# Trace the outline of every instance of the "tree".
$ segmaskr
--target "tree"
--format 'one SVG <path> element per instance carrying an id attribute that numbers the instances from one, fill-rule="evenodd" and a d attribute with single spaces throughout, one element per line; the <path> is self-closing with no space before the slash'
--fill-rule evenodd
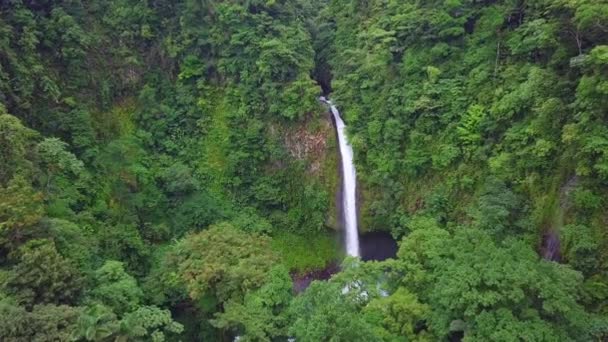
<path id="1" fill-rule="evenodd" d="M 167 336 L 179 334 L 183 331 L 183 326 L 172 319 L 170 311 L 153 306 L 143 306 L 132 312 L 126 315 L 120 322 L 121 328 L 119 336 L 124 336 L 125 340 L 142 341 L 149 341 L 160 342 L 165 341 Z"/>
<path id="2" fill-rule="evenodd" d="M 143 293 L 139 287 L 136 280 L 125 271 L 122 262 L 114 261 L 109 260 L 105 262 L 103 266 L 96 270 L 93 275 L 94 287 L 90 294 L 93 299 L 102 303 L 119 316 L 136 310 L 140 304 L 143 297 Z"/>
<path id="3" fill-rule="evenodd" d="M 14 250 L 24 240 L 26 236 L 31 235 L 31 228 L 40 222 L 43 215 L 42 196 L 39 192 L 32 188 L 31 184 L 21 176 L 16 176 L 7 183 L 6 187 L 0 185 L 0 246 L 8 251 Z"/>
<path id="4" fill-rule="evenodd" d="M 18 302 L 30 308 L 36 303 L 51 304 L 68 304 L 75 303 L 79 298 L 82 288 L 82 277 L 71 261 L 66 259 L 58 253 L 52 241 L 43 239 L 35 239 L 29 241 L 20 247 L 17 253 L 17 263 L 9 272 L 4 285 L 8 294 L 14 296 Z"/>
<path id="5" fill-rule="evenodd" d="M 84 176 L 84 164 L 71 153 L 67 151 L 68 145 L 60 140 L 55 138 L 47 138 L 37 144 L 36 149 L 39 167 L 43 174 L 40 178 L 40 186 L 45 194 L 46 200 L 49 204 L 49 211 L 51 216 L 66 216 L 72 213 L 72 208 L 81 197 L 79 192 L 78 185 L 80 178 Z"/>
<path id="6" fill-rule="evenodd" d="M 230 299 L 241 298 L 249 291 L 260 287 L 268 281 L 270 269 L 279 260 L 270 248 L 269 239 L 264 236 L 244 233 L 236 229 L 226 222 L 212 226 L 200 233 L 189 235 L 176 244 L 173 251 L 169 256 L 170 262 L 175 268 L 172 272 L 176 274 L 186 286 L 191 299 L 198 300 L 207 295 L 211 295 L 217 298 L 221 303 Z"/>
<path id="7" fill-rule="evenodd" d="M 385 286 L 382 275 L 386 270 L 386 264 L 374 263 L 362 263 L 357 259 L 346 259 L 342 266 L 343 271 L 328 281 L 313 281 L 306 291 L 294 299 L 289 309 L 289 314 L 292 320 L 289 330 L 289 334 L 299 341 L 382 341 L 382 335 L 378 333 L 377 319 L 371 315 L 363 314 L 367 306 L 382 295 Z"/>
<path id="8" fill-rule="evenodd" d="M 87 341 L 99 341 L 112 340 L 112 336 L 120 329 L 120 325 L 115 314 L 108 308 L 100 304 L 95 304 L 85 309 L 78 319 L 76 332 L 74 334 L 77 339 L 83 339 Z"/>
<path id="9" fill-rule="evenodd" d="M 295 298 L 290 308 L 290 313 L 295 318 L 289 330 L 290 335 L 294 337 L 299 341 L 382 341 L 374 332 L 374 327 L 359 313 L 363 305 L 353 298 L 346 298 L 343 294 L 344 289 L 343 284 L 336 282 L 324 282 L 314 281 L 301 296 Z"/>
<path id="10" fill-rule="evenodd" d="M 428 322 L 432 331 L 439 336 L 448 336 L 450 325 L 459 320 L 464 322 L 465 339 L 475 340 L 492 339 L 505 340 L 514 339 L 547 340 L 580 339 L 588 333 L 587 315 L 579 302 L 582 276 L 568 267 L 539 259 L 538 255 L 522 240 L 508 239 L 499 244 L 495 243 L 486 232 L 472 228 L 461 228 L 452 237 L 442 236 L 442 244 L 422 244 L 418 239 L 412 240 L 406 239 L 400 248 L 399 255 L 407 271 L 415 265 L 409 265 L 408 260 L 425 260 L 412 268 L 425 277 L 418 276 L 413 279 L 425 279 L 426 287 L 412 287 L 432 308 Z M 415 231 L 432 241 L 438 235 L 431 231 Z M 403 286 L 411 288 L 406 276 Z"/>
<path id="11" fill-rule="evenodd" d="M 516 227 L 515 223 L 516 212 L 521 206 L 516 195 L 507 186 L 504 182 L 490 177 L 486 182 L 477 202 L 471 209 L 471 215 L 474 221 L 475 226 L 486 231 L 491 232 L 499 236 L 509 236 L 512 231 L 510 230 Z"/>
<path id="12" fill-rule="evenodd" d="M 73 335 L 76 339 L 90 341 L 151 341 L 160 342 L 165 341 L 168 335 L 180 334 L 183 330 L 183 326 L 172 319 L 169 311 L 152 306 L 141 306 L 134 311 L 127 314 L 120 320 L 109 308 L 99 304 L 94 304 L 86 309 L 78 319 L 76 329 Z"/>
<path id="13" fill-rule="evenodd" d="M 19 119 L 11 115 L 4 113 L 3 107 L 0 107 L 0 165 L 3 165 L 0 169 L 0 186 L 5 185 L 17 173 L 24 177 L 28 175 L 32 165 L 28 159 L 33 139 L 38 136 L 36 132 L 24 126 Z"/>
<path id="14" fill-rule="evenodd" d="M 375 334 L 382 337 L 383 340 L 388 340 L 397 341 L 404 337 L 409 341 L 433 341 L 433 335 L 426 331 L 426 322 L 432 309 L 428 304 L 420 303 L 416 295 L 410 292 L 405 288 L 399 288 L 396 292 L 386 297 L 381 297 L 370 302 L 368 306 L 364 308 L 363 313 L 367 318 L 368 321 L 372 322 L 378 327 Z"/>
<path id="15" fill-rule="evenodd" d="M 0 321 L 0 339 L 4 341 L 42 342 L 51 340 L 56 341 L 67 341 L 72 339 L 76 330 L 76 323 L 82 308 L 63 305 L 35 305 L 30 312 L 23 307 L 18 305 L 9 298 L 4 298 L 0 300 L 0 314 L 3 318 Z"/>
<path id="16" fill-rule="evenodd" d="M 89 270 L 94 268 L 95 257 L 99 254 L 97 237 L 87 225 L 83 221 L 80 225 L 73 222 L 61 219 L 50 219 L 46 218 L 41 221 L 41 227 L 44 227 L 49 236 L 54 242 L 58 251 L 61 255 L 75 263 L 80 270 Z"/>
<path id="17" fill-rule="evenodd" d="M 136 226 L 132 224 L 111 223 L 110 227 L 102 224 L 97 228 L 96 233 L 99 243 L 100 253 L 104 258 L 114 260 L 122 260 L 130 272 L 143 273 L 147 269 L 149 260 L 147 258 L 150 252 L 150 247 L 145 242 Z"/>
<path id="18" fill-rule="evenodd" d="M 231 300 L 224 304 L 224 312 L 216 313 L 216 318 L 211 321 L 212 325 L 220 329 L 228 329 L 243 341 L 271 341 L 279 337 L 287 337 L 287 319 L 285 311 L 292 297 L 292 281 L 286 269 L 281 266 L 276 266 L 270 271 L 269 280 L 260 289 L 247 293 L 242 301 L 236 300 Z"/>

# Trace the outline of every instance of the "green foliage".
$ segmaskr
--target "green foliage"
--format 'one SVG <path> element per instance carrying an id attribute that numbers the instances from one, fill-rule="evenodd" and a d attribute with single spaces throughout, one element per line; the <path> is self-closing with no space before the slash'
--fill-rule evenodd
<path id="1" fill-rule="evenodd" d="M 430 306 L 419 302 L 415 294 L 410 293 L 406 288 L 399 288 L 396 292 L 387 297 L 384 297 L 373 300 L 364 310 L 365 315 L 369 317 L 368 320 L 372 321 L 379 327 L 375 334 L 380 335 L 384 341 L 391 340 L 397 341 L 402 337 L 406 337 L 408 341 L 428 341 L 433 340 L 430 335 L 420 329 L 426 319 L 429 317 L 431 310 Z"/>
<path id="2" fill-rule="evenodd" d="M 170 311 L 151 306 L 140 306 L 137 310 L 126 315 L 121 322 L 121 335 L 126 337 L 128 340 L 141 341 L 150 341 L 161 342 L 166 340 L 167 335 L 178 334 L 183 331 L 183 326 L 172 320 Z"/>
<path id="3" fill-rule="evenodd" d="M 98 304 L 97 305 L 89 306 L 78 319 L 77 324 L 77 329 L 74 335 L 78 338 L 88 341 L 102 341 L 107 339 L 111 339 L 112 335 L 119 329 L 119 323 L 114 313 L 112 313 L 110 309 L 102 305 Z"/>
<path id="4" fill-rule="evenodd" d="M 223 301 L 233 298 L 240 298 L 249 290 L 258 288 L 266 282 L 271 268 L 277 260 L 276 256 L 270 249 L 269 239 L 265 237 L 244 233 L 225 223 L 220 223 L 209 228 L 201 233 L 190 235 L 176 244 L 172 253 L 168 256 L 175 267 L 173 271 L 185 285 L 191 298 L 197 301 L 207 295 L 211 295 Z"/>
<path id="5" fill-rule="evenodd" d="M 0 2 L 0 308 L 0 339 L 9 341 L 76 340 L 104 341 L 227 340 L 237 335 L 243 340 L 354 341 L 440 340 L 464 330 L 464 340 L 605 340 L 608 290 L 605 225 L 608 176 L 608 81 L 608 5 L 603 1 L 586 0 L 526 1 L 415 0 L 155 1 L 16 1 Z M 327 282 L 316 282 L 304 293 L 292 299 L 289 272 L 300 273 L 320 268 L 339 258 L 337 241 L 325 231 L 335 215 L 332 203 L 337 186 L 334 134 L 317 100 L 320 90 L 313 76 L 342 110 L 355 152 L 361 198 L 362 230 L 388 229 L 403 240 L 396 261 L 372 264 L 347 260 L 342 271 Z M 547 231 L 559 239 L 561 264 L 542 260 L 537 255 Z M 174 321 L 171 312 L 185 322 L 185 328 Z"/>
<path id="6" fill-rule="evenodd" d="M 95 271 L 93 277 L 95 284 L 93 289 L 90 294 L 93 299 L 102 303 L 118 315 L 133 311 L 140 305 L 143 294 L 136 281 L 133 277 L 126 273 L 121 262 L 113 261 L 106 261 L 103 266 Z"/>
<path id="7" fill-rule="evenodd" d="M 360 263 L 359 260 L 347 259 L 343 265 L 343 272 L 337 275 L 327 282 L 314 281 L 304 293 L 294 299 L 289 309 L 293 322 L 289 330 L 290 335 L 299 340 L 310 341 L 330 340 L 335 341 L 381 341 L 383 336 L 377 333 L 376 320 L 372 312 L 369 318 L 362 310 L 368 310 L 370 304 L 380 297 L 382 289 L 378 282 L 383 271 L 379 264 L 367 263 Z"/>
<path id="8" fill-rule="evenodd" d="M 465 339 L 480 340 L 503 340 L 515 336 L 520 339 L 545 340 L 546 335 L 551 339 L 582 339 L 588 331 L 588 318 L 582 306 L 577 303 L 580 297 L 581 274 L 565 266 L 539 260 L 534 251 L 522 241 L 508 239 L 499 244 L 492 241 L 489 234 L 477 229 L 459 229 L 452 238 L 445 232 L 440 238 L 438 233 L 444 231 L 438 227 L 433 230 L 418 230 L 411 234 L 424 239 L 424 244 L 418 239 L 406 238 L 398 253 L 406 270 L 414 275 L 406 277 L 403 286 L 418 292 L 432 308 L 428 322 L 432 331 L 439 336 L 447 336 L 452 321 L 461 320 L 465 325 Z"/>
<path id="9" fill-rule="evenodd" d="M 0 322 L 0 339 L 7 341 L 40 341 L 57 340 L 64 341 L 71 340 L 76 330 L 77 324 L 77 320 L 81 312 L 81 308 L 62 305 L 35 305 L 31 311 L 27 311 L 24 307 L 19 306 L 9 298 L 2 298 L 0 301 L 0 313 L 3 318 Z"/>
<path id="10" fill-rule="evenodd" d="M 28 150 L 31 148 L 32 140 L 36 136 L 36 132 L 23 126 L 19 119 L 5 113 L 0 113 L 0 151 L 0 163 L 2 167 L 0 170 L 0 184 L 5 185 L 13 176 L 16 173 L 26 176 L 29 174 L 30 168 L 27 158 Z"/>
<path id="11" fill-rule="evenodd" d="M 563 248 L 564 257 L 567 259 L 569 264 L 587 274 L 593 274 L 594 270 L 598 269 L 598 252 L 600 248 L 599 242 L 601 239 L 591 227 L 584 225 L 572 225 L 565 225 L 562 230 L 564 247 Z"/>
<path id="12" fill-rule="evenodd" d="M 42 141 L 36 146 L 36 150 L 40 169 L 46 171 L 39 181 L 46 197 L 49 201 L 48 206 L 49 216 L 67 217 L 73 214 L 72 209 L 82 197 L 77 186 L 82 186 L 81 177 L 84 177 L 84 167 L 83 162 L 76 158 L 73 154 L 66 150 L 68 145 L 60 140 L 55 138 L 47 138 Z"/>
<path id="13" fill-rule="evenodd" d="M 30 240 L 17 251 L 17 263 L 9 272 L 4 287 L 7 293 L 15 297 L 19 303 L 30 307 L 36 303 L 49 304 L 66 304 L 75 303 L 79 298 L 82 288 L 82 277 L 71 261 L 66 259 L 58 253 L 53 242 L 48 240 Z"/>
<path id="14" fill-rule="evenodd" d="M 603 298 L 603 250 L 606 240 L 601 227 L 605 226 L 606 172 L 606 27 L 599 23 L 606 17 L 608 5 L 600 1 L 540 1 L 519 3 L 512 1 L 372 1 L 330 1 L 327 11 L 320 13 L 316 21 L 332 21 L 323 37 L 331 43 L 330 55 L 324 56 L 332 70 L 332 98 L 338 102 L 348 124 L 356 156 L 358 177 L 364 192 L 363 223 L 405 237 L 399 253 L 400 284 L 422 305 L 428 305 L 429 311 L 420 319 L 429 330 L 429 339 L 441 339 L 458 330 L 465 331 L 465 340 L 584 340 L 603 336 L 602 327 L 585 336 L 586 312 L 605 307 L 605 300 L 596 299 L 597 306 L 588 306 L 592 298 Z M 547 231 L 558 237 L 563 267 L 540 260 L 536 253 L 545 248 Z M 378 334 L 391 338 L 381 314 L 377 314 Z M 580 291 L 582 284 L 588 282 L 590 290 Z M 558 299 L 546 293 L 564 293 Z M 570 302 L 562 307 L 554 302 Z M 598 297 L 588 296 L 596 290 Z"/>
<path id="15" fill-rule="evenodd" d="M 150 252 L 148 247 L 143 240 L 140 233 L 134 225 L 130 224 L 118 224 L 114 226 L 104 226 L 98 227 L 97 235 L 99 242 L 100 253 L 104 258 L 112 260 L 123 260 L 129 269 L 136 272 L 143 272 L 147 266 L 146 259 Z"/>
<path id="16" fill-rule="evenodd" d="M 461 141 L 464 145 L 478 145 L 482 140 L 482 136 L 481 125 L 485 116 L 483 107 L 478 105 L 472 105 L 467 112 L 465 116 L 461 121 L 461 125 L 457 129 L 458 134 Z"/>
<path id="17" fill-rule="evenodd" d="M 295 319 L 290 329 L 290 334 L 299 340 L 306 341 L 332 340 L 339 341 L 377 341 L 380 339 L 375 336 L 372 326 L 359 313 L 365 302 L 361 302 L 355 293 L 349 292 L 345 297 L 342 293 L 344 288 L 343 283 L 335 282 L 313 282 L 304 294 L 294 300 L 290 310 Z M 355 289 L 360 296 L 359 289 Z"/>
<path id="18" fill-rule="evenodd" d="M 245 341 L 271 341 L 275 338 L 287 336 L 286 326 L 288 322 L 285 311 L 291 299 L 292 282 L 287 271 L 284 267 L 279 266 L 273 268 L 270 272 L 268 281 L 260 289 L 246 294 L 242 302 L 232 300 L 225 303 L 224 312 L 217 314 L 215 319 L 211 321 L 212 325 L 221 329 L 228 329 Z"/>
<path id="19" fill-rule="evenodd" d="M 18 176 L 10 180 L 6 187 L 0 186 L 0 242 L 3 248 L 10 250 L 14 249 L 23 239 L 23 237 L 28 235 L 27 231 L 41 220 L 43 214 L 42 197 L 40 193 L 36 192 L 28 182 L 20 176 Z"/>
<path id="20" fill-rule="evenodd" d="M 477 203 L 474 207 L 472 215 L 475 225 L 486 231 L 493 232 L 502 235 L 510 235 L 510 230 L 514 225 L 515 210 L 520 208 L 520 204 L 515 194 L 502 182 L 494 179 L 489 179 L 486 183 Z"/>
<path id="21" fill-rule="evenodd" d="M 48 234 L 53 240 L 59 253 L 68 259 L 72 260 L 81 270 L 86 272 L 92 269 L 96 257 L 99 252 L 96 238 L 92 231 L 85 226 L 87 225 L 80 226 L 70 221 L 59 219 L 46 219 L 42 222 L 42 226 L 48 229 Z"/>
<path id="22" fill-rule="evenodd" d="M 165 341 L 168 336 L 181 333 L 184 330 L 182 325 L 172 320 L 169 311 L 151 306 L 141 306 L 136 311 L 126 314 L 123 319 L 119 320 L 113 312 L 108 308 L 102 305 L 97 304 L 89 307 L 86 310 L 78 319 L 75 331 L 73 335 L 77 340 L 94 341 Z"/>
<path id="23" fill-rule="evenodd" d="M 183 316 L 179 305 L 197 305 L 198 296 L 188 298 L 186 289 L 207 299 L 217 295 L 219 312 L 228 315 L 220 330 L 240 331 L 240 322 L 261 309 L 274 317 L 288 305 L 289 297 L 272 303 L 263 287 L 278 258 L 272 250 L 269 238 L 257 234 L 314 233 L 323 232 L 329 198 L 317 175 L 307 175 L 304 164 L 289 156 L 283 136 L 304 121 L 317 122 L 319 88 L 310 77 L 314 62 L 313 42 L 300 13 L 304 6 L 298 2 L 147 2 L 124 0 L 107 3 L 14 1 L 0 4 L 0 152 L 0 270 L 4 290 L 25 307 L 23 315 L 32 315 L 38 305 L 84 304 L 76 337 L 87 340 L 171 340 L 183 330 L 171 320 L 167 307 Z M 255 322 L 246 324 L 252 337 L 285 335 L 286 319 L 270 318 L 260 331 Z M 306 269 L 332 260 L 336 246 L 322 236 L 317 244 L 324 252 L 312 261 L 304 261 Z M 208 278 L 187 280 L 190 270 L 205 271 L 187 263 L 191 260 L 223 266 Z M 215 308 L 203 315 L 188 336 L 220 336 L 210 330 Z M 277 278 L 280 290 L 289 295 L 291 284 L 286 272 Z M 143 279 L 160 281 L 146 294 L 137 285 Z M 182 239 L 165 259 L 160 251 L 178 239 Z M 191 243 L 182 238 L 205 229 L 209 229 Z M 232 226 L 207 227 L 227 220 Z M 210 254 L 199 251 L 198 244 L 204 245 Z M 217 238 L 217 244 L 204 241 L 209 237 Z M 149 300 L 164 307 L 146 306 Z"/>
<path id="24" fill-rule="evenodd" d="M 321 269 L 337 259 L 336 251 L 338 250 L 337 241 L 336 237 L 332 235 L 319 233 L 314 235 L 304 236 L 291 233 L 276 234 L 272 239 L 272 247 L 280 256 L 284 265 L 290 270 L 297 273 L 303 273 L 317 269 Z"/>

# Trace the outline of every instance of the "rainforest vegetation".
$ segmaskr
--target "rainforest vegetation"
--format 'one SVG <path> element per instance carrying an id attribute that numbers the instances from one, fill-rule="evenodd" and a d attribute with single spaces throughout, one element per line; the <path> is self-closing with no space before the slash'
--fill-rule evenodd
<path id="1" fill-rule="evenodd" d="M 608 6 L 606 0 L 8 0 L 0 1 L 0 341 L 233 341 L 391 341 L 600 341 L 608 339 Z M 342 112 L 354 151 L 360 192 L 360 231 L 388 231 L 400 246 L 395 257 L 381 262 L 345 257 L 340 243 L 338 150 L 330 116 L 318 97 L 329 96 Z M 341 270 L 328 281 L 315 281 L 304 291 L 294 291 L 294 282 L 304 274 L 338 264 Z"/>

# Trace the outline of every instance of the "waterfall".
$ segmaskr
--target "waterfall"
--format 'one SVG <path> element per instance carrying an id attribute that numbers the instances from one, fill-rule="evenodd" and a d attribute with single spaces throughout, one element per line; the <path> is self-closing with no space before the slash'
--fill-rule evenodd
<path id="1" fill-rule="evenodd" d="M 346 132 L 346 127 L 337 108 L 331 101 L 321 97 L 320 100 L 328 104 L 335 120 L 340 152 L 341 154 L 343 187 L 342 200 L 342 210 L 344 218 L 344 224 L 346 249 L 347 255 L 356 257 L 360 256 L 357 220 L 356 193 L 356 172 L 353 160 L 353 150 L 347 139 Z"/>

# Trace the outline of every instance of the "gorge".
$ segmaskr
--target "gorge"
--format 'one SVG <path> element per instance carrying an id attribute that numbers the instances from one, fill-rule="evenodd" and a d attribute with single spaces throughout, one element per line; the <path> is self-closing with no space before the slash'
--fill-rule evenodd
<path id="1" fill-rule="evenodd" d="M 604 0 L 229 0 L 114 0 L 110 1 L 0 0 L 0 341 L 228 341 L 239 335 L 241 341 L 356 342 L 430 341 L 608 341 L 608 3 Z"/>

